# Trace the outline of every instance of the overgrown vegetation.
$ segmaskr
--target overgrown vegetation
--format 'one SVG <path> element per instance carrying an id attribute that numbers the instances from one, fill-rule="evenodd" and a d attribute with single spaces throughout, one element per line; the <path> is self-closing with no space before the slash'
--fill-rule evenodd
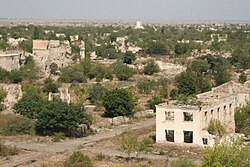
<path id="1" fill-rule="evenodd" d="M 47 101 L 42 99 L 38 94 L 32 93 L 27 93 L 15 104 L 14 109 L 15 112 L 28 117 L 29 118 L 36 119 L 36 129 L 37 133 L 42 134 L 52 134 L 55 132 L 63 132 L 67 135 L 72 136 L 77 136 L 82 135 L 77 132 L 78 125 L 83 124 L 90 125 L 91 123 L 90 117 L 87 115 L 83 106 L 75 104 L 68 104 L 59 100 L 51 101 Z"/>
<path id="2" fill-rule="evenodd" d="M 211 148 L 209 148 L 204 151 L 202 163 L 202 167 L 221 166 L 226 166 L 231 167 L 235 166 L 242 167 L 248 167 L 250 162 L 250 151 L 249 147 L 238 141 L 239 142 L 226 142 L 219 144 L 218 144 Z"/>
<path id="3" fill-rule="evenodd" d="M 105 111 L 104 116 L 110 117 L 123 116 L 127 116 L 132 114 L 133 113 L 133 109 L 135 105 L 135 100 L 131 93 L 125 89 L 116 89 L 106 92 L 106 93 L 103 98 L 103 103 L 102 103 L 105 108 Z"/>
<path id="4" fill-rule="evenodd" d="M 235 118 L 236 132 L 245 134 L 246 135 L 250 135 L 250 104 L 248 101 L 247 105 L 240 108 L 237 108 L 235 112 Z"/>
<path id="5" fill-rule="evenodd" d="M 93 167 L 93 165 L 89 157 L 78 151 L 76 152 L 75 152 L 68 158 L 64 164 L 64 167 Z"/>

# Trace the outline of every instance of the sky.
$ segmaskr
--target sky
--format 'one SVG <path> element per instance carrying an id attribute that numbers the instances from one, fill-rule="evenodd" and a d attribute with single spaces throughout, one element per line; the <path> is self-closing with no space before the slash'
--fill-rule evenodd
<path id="1" fill-rule="evenodd" d="M 250 21 L 250 0 L 0 0 L 0 18 L 21 19 L 52 19 L 50 20 L 58 19 L 103 20 L 237 20 L 243 20 Z"/>

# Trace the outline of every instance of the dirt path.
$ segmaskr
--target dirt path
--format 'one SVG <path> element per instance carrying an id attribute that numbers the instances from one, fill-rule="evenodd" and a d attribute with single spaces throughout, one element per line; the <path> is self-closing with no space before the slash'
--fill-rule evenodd
<path id="1" fill-rule="evenodd" d="M 93 148 L 87 146 L 92 146 L 97 142 L 101 140 L 113 137 L 120 134 L 126 129 L 130 129 L 134 130 L 144 128 L 150 127 L 154 125 L 155 125 L 155 118 L 153 118 L 134 124 L 130 125 L 126 125 L 118 127 L 112 130 L 108 130 L 104 132 L 98 133 L 94 135 L 78 139 L 71 140 L 57 143 L 40 143 L 25 141 L 24 142 L 8 141 L 5 142 L 5 145 L 14 145 L 18 147 L 18 148 L 22 148 L 27 150 L 34 151 L 36 151 L 31 154 L 27 154 L 21 155 L 14 157 L 9 161 L 3 164 L 0 165 L 3 167 L 10 167 L 27 166 L 38 160 L 47 156 L 50 154 L 57 153 L 62 153 L 66 151 L 71 151 L 75 149 L 80 146 L 82 146 L 88 148 L 88 150 L 92 152 Z M 116 154 L 115 150 L 112 150 L 112 155 Z M 94 152 L 95 153 L 99 153 L 97 148 Z M 98 149 L 99 151 L 103 151 L 103 150 Z"/>
<path id="2" fill-rule="evenodd" d="M 107 138 L 113 137 L 120 134 L 126 129 L 130 129 L 134 130 L 138 129 L 145 128 L 152 126 L 155 124 L 155 118 L 152 118 L 135 124 L 123 126 L 107 131 L 90 136 L 78 139 L 71 140 L 57 143 L 42 143 L 30 142 L 24 141 L 26 142 L 5 141 L 5 145 L 14 145 L 20 148 L 23 148 L 27 150 L 33 150 L 41 152 L 57 152 L 55 153 L 63 152 L 76 149 L 79 145 L 84 146 L 92 145 L 96 142 Z"/>

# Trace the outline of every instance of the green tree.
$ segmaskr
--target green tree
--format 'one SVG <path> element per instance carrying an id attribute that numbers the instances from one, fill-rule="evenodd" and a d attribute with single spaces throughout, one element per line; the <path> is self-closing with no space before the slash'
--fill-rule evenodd
<path id="1" fill-rule="evenodd" d="M 2 82 L 6 82 L 9 78 L 10 72 L 9 72 L 6 70 L 0 67 L 0 81 Z"/>
<path id="2" fill-rule="evenodd" d="M 130 158 L 131 153 L 135 152 L 137 147 L 138 147 L 138 135 L 134 132 L 130 130 L 126 130 L 121 134 L 117 136 L 116 137 L 116 141 L 119 148 L 121 150 L 127 153 L 129 158 Z"/>
<path id="3" fill-rule="evenodd" d="M 223 142 L 225 143 L 218 144 L 211 148 L 207 148 L 203 154 L 203 156 L 202 167 L 235 167 L 249 167 L 250 161 L 250 151 L 249 147 L 239 142 Z"/>
<path id="4" fill-rule="evenodd" d="M 53 93 L 57 93 L 58 91 L 58 86 L 54 83 L 52 79 L 48 78 L 50 79 L 46 79 L 44 83 L 43 91 L 47 93 L 52 92 Z"/>
<path id="5" fill-rule="evenodd" d="M 150 108 L 151 109 L 155 110 L 153 111 L 156 112 L 156 108 L 155 105 L 157 105 L 161 103 L 166 102 L 164 100 L 157 96 L 153 96 L 150 100 L 147 101 L 147 104 Z"/>
<path id="6" fill-rule="evenodd" d="M 246 135 L 250 135 L 250 125 L 249 127 L 250 123 L 250 103 L 246 103 L 248 104 L 244 106 L 236 109 L 235 115 L 235 119 L 236 131 L 238 133 L 242 133 Z"/>
<path id="7" fill-rule="evenodd" d="M 154 90 L 157 85 L 157 84 L 154 80 L 146 79 L 141 79 L 143 80 L 139 80 L 137 84 L 138 85 L 136 85 L 139 90 L 139 93 L 143 93 L 147 94 L 151 92 L 153 90 Z"/>
<path id="8" fill-rule="evenodd" d="M 50 73 L 54 75 L 55 75 L 58 69 L 58 65 L 54 63 L 53 62 L 50 66 Z"/>
<path id="9" fill-rule="evenodd" d="M 76 152 L 75 152 L 68 158 L 64 164 L 64 167 L 93 167 L 93 165 L 89 157 L 85 155 L 78 151 Z"/>
<path id="10" fill-rule="evenodd" d="M 154 62 L 156 61 L 152 60 L 149 60 L 144 67 L 143 72 L 145 75 L 151 75 L 155 73 L 158 73 L 160 70 L 158 64 Z"/>
<path id="11" fill-rule="evenodd" d="M 67 103 L 60 101 L 45 101 L 41 104 L 43 105 L 41 109 L 36 116 L 37 122 L 36 120 L 36 124 L 37 132 L 40 134 L 46 134 L 46 131 L 50 131 L 53 135 L 54 132 L 63 132 L 67 135 L 73 136 L 77 135 L 77 129 L 80 124 L 85 124 L 90 125 L 91 121 L 87 115 L 84 108 L 82 106 L 73 104 L 68 105 Z"/>
<path id="12" fill-rule="evenodd" d="M 34 27 L 33 37 L 31 38 L 35 39 L 39 39 L 40 37 L 40 33 L 38 27 Z"/>
<path id="13" fill-rule="evenodd" d="M 9 80 L 13 83 L 20 83 L 21 82 L 23 78 L 22 77 L 22 72 L 18 70 L 12 70 L 9 74 Z"/>
<path id="14" fill-rule="evenodd" d="M 145 137 L 141 140 L 139 140 L 139 137 L 134 131 L 130 130 L 124 130 L 120 135 L 116 136 L 116 143 L 119 149 L 127 153 L 130 159 L 131 153 L 135 152 L 138 157 L 140 153 L 146 153 L 152 150 L 153 146 L 152 147 L 153 142 L 150 138 L 146 137 Z"/>
<path id="15" fill-rule="evenodd" d="M 33 44 L 32 40 L 25 40 L 27 41 L 22 41 L 18 42 L 18 46 L 24 51 L 30 53 L 32 53 L 33 45 Z"/>
<path id="16" fill-rule="evenodd" d="M 25 93 L 21 99 L 15 104 L 13 108 L 15 113 L 18 113 L 29 118 L 35 119 L 36 118 L 38 113 L 40 112 L 43 107 L 43 101 L 42 99 L 38 94 L 34 93 Z"/>
<path id="17" fill-rule="evenodd" d="M 132 64 L 135 59 L 136 59 L 135 54 L 129 51 L 127 51 L 124 56 L 123 63 L 130 64 Z"/>
<path id="18" fill-rule="evenodd" d="M 130 68 L 126 65 L 120 62 L 115 63 L 113 64 L 113 68 L 115 72 L 117 78 L 122 81 L 125 80 L 127 80 L 135 74 L 135 70 L 134 70 Z"/>
<path id="19" fill-rule="evenodd" d="M 106 109 L 104 115 L 108 117 L 112 117 L 121 116 L 131 115 L 133 113 L 133 109 L 135 105 L 135 101 L 131 94 L 125 89 L 115 89 L 107 92 L 106 93 L 103 98 L 103 105 L 105 108 Z"/>
<path id="20" fill-rule="evenodd" d="M 22 79 L 25 80 L 30 81 L 30 82 L 38 79 L 39 73 L 39 69 L 36 64 L 32 56 L 27 56 L 29 57 L 26 57 L 24 64 L 24 66 L 19 70 L 21 74 Z"/>
<path id="21" fill-rule="evenodd" d="M 96 83 L 98 84 L 94 84 L 88 91 L 89 97 L 90 102 L 93 103 L 100 104 L 104 96 L 107 91 L 108 90 L 99 83 Z"/>
<path id="22" fill-rule="evenodd" d="M 224 127 L 219 120 L 214 120 L 212 119 L 209 123 L 208 128 L 209 129 L 207 129 L 209 133 L 216 136 L 220 138 L 227 133 L 226 132 L 226 131 Z"/>
<path id="23" fill-rule="evenodd" d="M 8 45 L 7 41 L 3 40 L 0 40 L 0 49 L 7 49 L 9 47 L 9 43 Z"/>
<path id="24" fill-rule="evenodd" d="M 149 44 L 146 50 L 146 53 L 151 54 L 158 54 L 163 55 L 167 53 L 167 49 L 166 45 L 162 42 L 158 41 L 154 42 L 149 43 Z"/>
<path id="25" fill-rule="evenodd" d="M 179 55 L 183 55 L 184 54 L 188 51 L 189 47 L 189 45 L 187 44 L 181 43 L 177 43 L 174 48 L 174 50 L 175 54 Z"/>
<path id="26" fill-rule="evenodd" d="M 243 84 L 246 82 L 247 78 L 247 77 L 244 72 L 242 72 L 239 77 L 239 81 L 242 85 Z"/>

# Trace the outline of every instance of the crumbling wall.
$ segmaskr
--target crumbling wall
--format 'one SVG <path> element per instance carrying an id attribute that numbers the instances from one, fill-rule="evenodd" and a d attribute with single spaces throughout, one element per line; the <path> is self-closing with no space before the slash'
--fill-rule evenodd
<path id="1" fill-rule="evenodd" d="M 14 105 L 16 103 L 21 99 L 23 95 L 22 91 L 21 86 L 20 84 L 0 84 L 0 85 L 7 93 L 7 95 L 3 102 L 3 104 L 4 104 L 6 108 L 5 112 L 7 112 L 7 113 L 12 111 L 12 108 Z"/>

